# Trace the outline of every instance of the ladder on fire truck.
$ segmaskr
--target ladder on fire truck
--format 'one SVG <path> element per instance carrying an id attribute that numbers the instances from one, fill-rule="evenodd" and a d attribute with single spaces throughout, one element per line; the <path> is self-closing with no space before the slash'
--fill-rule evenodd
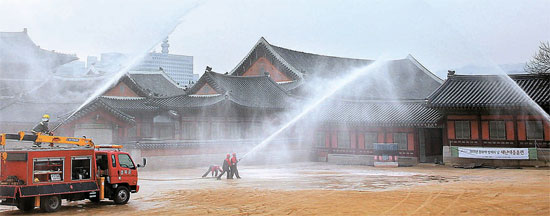
<path id="1" fill-rule="evenodd" d="M 91 139 L 83 137 L 84 138 L 72 137 L 59 136 L 45 135 L 40 133 L 34 134 L 26 134 L 22 131 L 16 134 L 0 134 L 0 145 L 5 148 L 7 140 L 32 141 L 32 142 L 41 143 L 60 144 L 77 145 L 75 146 L 94 148 L 112 148 L 119 149 L 123 147 L 120 145 L 95 145 Z"/>

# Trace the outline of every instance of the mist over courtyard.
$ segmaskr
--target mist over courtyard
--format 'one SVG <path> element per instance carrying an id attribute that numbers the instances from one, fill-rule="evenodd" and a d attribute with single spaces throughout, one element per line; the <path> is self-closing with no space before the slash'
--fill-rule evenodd
<path id="1" fill-rule="evenodd" d="M 550 118 L 550 90 L 549 5 L 544 2 L 491 1 L 467 4 L 457 1 L 442 3 L 431 1 L 388 2 L 276 1 L 249 2 L 217 1 L 114 2 L 56 1 L 52 2 L 2 1 L 0 16 L 10 21 L 0 23 L 0 122 L 3 162 L 0 172 L 0 199 L 5 206 L 0 207 L 2 213 L 18 215 L 32 196 L 32 213 L 44 213 L 51 197 L 63 199 L 58 214 L 92 214 L 273 215 L 290 214 L 297 215 L 506 214 L 544 214 L 549 212 Z M 113 205 L 107 200 L 95 202 L 94 197 L 103 181 L 114 188 L 122 184 L 113 182 L 132 173 L 137 183 L 125 186 L 132 199 L 125 205 Z M 77 171 L 82 172 L 93 189 L 68 192 L 27 194 L 25 187 L 41 190 L 49 185 L 69 185 L 72 191 Z M 110 152 L 127 155 L 128 170 L 118 171 L 116 159 L 108 159 L 99 148 L 118 148 Z M 95 155 L 37 156 L 42 152 L 91 151 Z M 14 167 L 26 160 L 31 172 L 16 172 Z M 71 140 L 94 140 L 89 146 L 71 146 Z M 105 199 L 117 200 L 117 193 L 106 191 Z M 42 134 L 35 132 L 37 124 L 48 124 Z M 52 139 L 40 145 L 41 135 Z M 80 162 L 74 160 L 89 160 L 90 165 Z"/>

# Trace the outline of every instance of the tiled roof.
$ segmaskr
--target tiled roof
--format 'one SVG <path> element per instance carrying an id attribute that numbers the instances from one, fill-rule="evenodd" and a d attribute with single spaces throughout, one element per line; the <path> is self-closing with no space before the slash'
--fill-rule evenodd
<path id="1" fill-rule="evenodd" d="M 510 76 L 522 89 L 529 97 L 537 103 L 546 105 L 550 104 L 550 74 L 542 74 L 538 75 L 532 74 L 526 75 L 512 75 Z"/>
<path id="2" fill-rule="evenodd" d="M 256 44 L 252 50 L 245 56 L 242 61 L 238 63 L 236 67 L 230 72 L 231 75 L 242 76 L 250 66 L 252 66 L 258 59 L 262 57 L 266 58 L 276 67 L 288 77 L 293 80 L 299 80 L 303 78 L 301 72 L 295 68 L 282 58 L 266 40 L 262 37 Z"/>
<path id="3" fill-rule="evenodd" d="M 369 126 L 389 126 L 436 127 L 442 116 L 437 110 L 426 107 L 424 100 L 396 101 L 359 101 L 333 100 L 328 102 L 319 109 L 315 117 L 322 121 L 330 123 L 341 123 L 362 125 Z"/>
<path id="4" fill-rule="evenodd" d="M 100 100 L 106 104 L 123 112 L 130 112 L 149 111 L 153 111 L 158 110 L 158 107 L 149 104 L 149 99 L 142 97 L 126 97 L 106 96 L 103 96 L 99 97 L 99 101 Z"/>
<path id="5" fill-rule="evenodd" d="M 119 119 L 130 123 L 134 123 L 135 117 L 129 114 L 122 110 L 122 107 L 128 107 L 128 103 L 136 103 L 136 101 L 127 100 L 123 100 L 115 101 L 118 99 L 111 98 L 99 97 L 94 100 L 86 105 L 71 116 L 72 113 L 66 113 L 65 118 L 69 117 L 71 118 L 65 119 L 65 122 L 70 122 L 78 119 L 85 116 L 89 113 L 101 108 Z"/>
<path id="6" fill-rule="evenodd" d="M 225 100 L 225 96 L 219 94 L 217 95 L 209 96 L 183 95 L 164 98 L 159 98 L 153 99 L 151 103 L 170 110 L 179 110 L 179 111 L 187 109 L 197 108 L 201 108 L 217 104 Z"/>
<path id="7" fill-rule="evenodd" d="M 244 77 L 225 75 L 211 72 L 207 74 L 211 76 L 218 85 L 228 93 L 230 100 L 242 106 L 264 108 L 286 108 L 289 98 L 288 94 L 270 78 L 267 76 L 256 76 Z"/>
<path id="8" fill-rule="evenodd" d="M 273 45 L 270 46 L 287 62 L 307 77 L 308 76 L 313 76 L 332 77 L 341 74 L 354 68 L 363 67 L 370 64 L 375 61 L 372 60 L 358 59 L 329 56 L 315 54 L 298 51 L 293 50 Z"/>
<path id="9" fill-rule="evenodd" d="M 301 80 L 293 80 L 295 81 L 283 82 L 278 82 L 279 86 L 285 90 L 285 91 L 289 91 L 293 90 L 297 88 L 303 84 Z"/>
<path id="10" fill-rule="evenodd" d="M 546 105 L 550 104 L 550 75 L 546 74 L 522 74 L 520 75 L 510 75 L 509 78 L 505 75 L 453 75 L 449 76 L 442 86 L 430 95 L 429 100 L 429 106 L 436 108 L 512 108 L 520 106 L 528 106 L 531 98 L 537 103 L 542 105 Z M 527 94 L 526 96 L 523 91 Z"/>
<path id="11" fill-rule="evenodd" d="M 72 117 L 66 120 L 66 122 L 74 121 L 75 120 L 86 115 L 88 113 L 97 110 L 98 108 L 102 108 L 116 117 L 124 121 L 128 122 L 133 123 L 135 118 L 135 113 L 148 112 L 154 112 L 160 109 L 156 106 L 149 104 L 150 99 L 143 97 L 129 97 L 107 96 L 101 96 L 86 105 L 72 116 Z M 68 113 L 63 117 L 67 118 L 72 113 Z"/>
<path id="12" fill-rule="evenodd" d="M 2 103 L 0 109 L 0 121 L 24 121 L 26 117 L 40 116 L 47 112 L 52 116 L 58 116 L 62 118 L 66 118 L 83 103 L 86 98 L 90 96 L 92 92 L 104 79 L 83 79 L 67 79 L 53 78 L 45 84 L 41 83 L 30 90 L 25 96 L 26 101 L 39 101 L 42 103 L 22 102 Z M 66 121 L 73 121 L 99 108 L 103 108 L 118 118 L 124 121 L 132 122 L 134 118 L 133 113 L 138 112 L 157 111 L 159 108 L 148 103 L 149 99 L 145 97 L 130 97 L 100 96 L 85 106 Z M 180 95 L 185 93 L 182 89 L 178 87 L 165 76 L 162 72 L 135 72 L 123 77 L 122 81 L 126 83 L 140 95 L 154 97 Z M 30 111 L 29 115 L 22 114 Z"/>
<path id="13" fill-rule="evenodd" d="M 172 96 L 185 94 L 185 91 L 180 87 L 169 77 L 162 71 L 131 71 L 128 76 L 140 89 L 140 91 L 145 93 L 153 97 L 168 97 Z"/>
<path id="14" fill-rule="evenodd" d="M 186 95 L 165 98 L 153 100 L 154 102 L 162 105 L 170 109 L 176 109 L 179 107 L 196 107 L 213 105 L 226 99 L 241 106 L 259 108 L 285 108 L 291 99 L 284 89 L 267 76 L 249 76 L 245 77 L 239 76 L 225 75 L 213 72 L 205 72 L 193 88 L 190 89 Z M 210 96 L 200 95 L 195 94 L 206 83 L 216 90 L 218 94 Z"/>
<path id="15" fill-rule="evenodd" d="M 306 96 L 311 93 L 312 87 L 307 85 L 310 84 L 317 88 L 318 84 L 310 83 L 315 81 L 313 80 L 324 79 L 323 83 L 329 89 L 331 85 L 331 80 L 342 77 L 354 70 L 372 64 L 374 60 L 346 58 L 321 55 L 297 51 L 270 44 L 262 37 L 255 46 L 230 74 L 237 76 L 243 75 L 250 66 L 260 57 L 265 57 L 281 71 L 298 82 L 290 88 L 284 88 L 297 95 Z M 403 59 L 384 61 L 383 66 L 377 68 L 377 70 L 367 75 L 360 78 L 355 82 L 351 84 L 353 91 L 346 91 L 339 96 L 350 99 L 370 100 L 383 99 L 424 99 L 432 92 L 440 86 L 443 81 L 424 67 L 413 57 L 410 55 Z"/>
<path id="16" fill-rule="evenodd" d="M 398 60 L 391 60 L 367 70 L 361 71 L 361 74 L 354 80 L 349 83 L 340 91 L 336 93 L 336 97 L 354 100 L 407 100 L 424 99 L 428 96 L 441 85 L 440 81 L 427 74 L 421 68 L 416 66 L 415 60 L 411 57 Z M 322 78 L 318 80 L 311 79 L 307 81 L 301 86 L 292 90 L 292 94 L 304 96 L 313 95 L 318 93 L 319 86 L 323 86 L 323 88 L 332 88 L 333 85 L 337 85 L 338 78 Z M 359 73 L 354 71 L 353 73 Z"/>
<path id="17" fill-rule="evenodd" d="M 25 30 L 22 32 L 0 32 L 0 48 L 0 56 L 3 56 L 0 60 L 0 67 L 5 63 L 10 63 L 4 59 L 7 59 L 13 61 L 33 61 L 28 63 L 49 69 L 78 59 L 75 55 L 65 54 L 43 49 L 36 45 L 30 38 Z M 7 74 L 3 74 L 4 78 Z"/>

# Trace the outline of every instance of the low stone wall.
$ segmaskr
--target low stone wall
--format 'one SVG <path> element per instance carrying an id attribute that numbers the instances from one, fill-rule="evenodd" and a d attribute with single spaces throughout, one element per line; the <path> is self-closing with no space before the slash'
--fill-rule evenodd
<path id="1" fill-rule="evenodd" d="M 443 161 L 445 165 L 452 166 L 461 166 L 473 164 L 481 165 L 485 166 L 504 167 L 546 167 L 550 166 L 550 149 L 546 148 L 541 148 L 537 149 L 537 160 L 515 160 L 493 159 L 482 159 L 460 158 L 451 156 L 451 151 L 449 146 L 443 146 Z"/>
<path id="2" fill-rule="evenodd" d="M 330 163 L 340 165 L 363 165 L 374 166 L 374 156 L 372 155 L 362 155 L 342 154 L 328 154 L 327 158 L 327 162 Z M 398 157 L 398 162 L 399 166 L 413 166 L 418 164 L 418 158 L 416 157 Z"/>
<path id="3" fill-rule="evenodd" d="M 327 162 L 329 163 L 341 165 L 366 165 L 373 166 L 374 164 L 374 156 L 370 155 L 361 155 L 341 154 L 328 154 L 327 159 L 328 157 Z"/>
<path id="4" fill-rule="evenodd" d="M 414 166 L 418 164 L 419 162 L 418 158 L 416 157 L 398 157 L 398 162 L 399 166 Z"/>
<path id="5" fill-rule="evenodd" d="M 214 154 L 191 154 L 181 155 L 159 156 L 147 156 L 147 165 L 143 170 L 170 169 L 188 168 L 199 167 L 205 167 L 205 169 L 210 165 L 222 165 L 223 161 L 226 157 L 226 153 L 218 153 Z M 284 152 L 278 151 L 260 152 L 249 155 L 240 162 L 240 164 L 245 165 L 281 164 L 292 162 L 308 162 L 310 152 L 303 150 L 293 150 L 295 151 Z M 130 153 L 135 163 L 142 163 L 142 157 L 140 149 L 129 149 L 125 150 Z M 244 152 L 236 152 L 239 159 L 244 155 Z"/>

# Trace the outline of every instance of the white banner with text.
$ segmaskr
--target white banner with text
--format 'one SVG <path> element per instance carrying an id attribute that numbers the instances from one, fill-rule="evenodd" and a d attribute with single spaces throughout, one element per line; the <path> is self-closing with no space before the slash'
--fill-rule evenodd
<path id="1" fill-rule="evenodd" d="M 529 148 L 494 148 L 472 147 L 458 147 L 458 158 L 466 158 L 489 159 L 529 159 Z"/>

